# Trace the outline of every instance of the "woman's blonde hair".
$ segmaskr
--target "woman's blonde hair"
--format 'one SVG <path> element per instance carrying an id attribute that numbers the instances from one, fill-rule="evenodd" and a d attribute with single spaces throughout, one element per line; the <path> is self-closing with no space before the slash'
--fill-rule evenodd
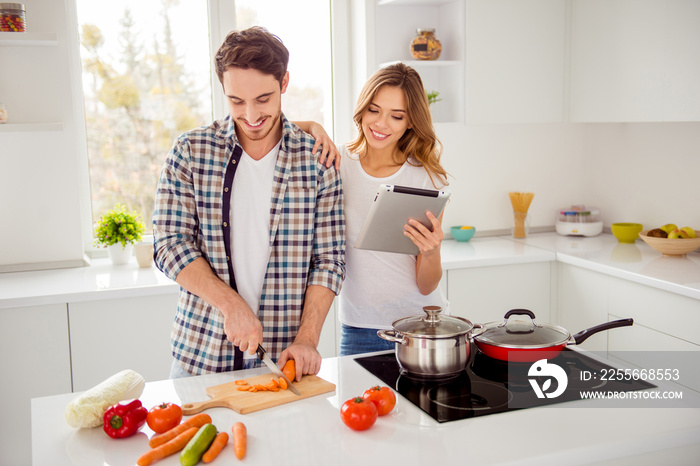
<path id="1" fill-rule="evenodd" d="M 426 92 L 419 74 L 413 68 L 402 63 L 396 63 L 380 69 L 371 76 L 364 86 L 358 99 L 353 118 L 358 130 L 358 134 L 355 140 L 348 144 L 348 148 L 352 153 L 363 154 L 367 146 L 367 142 L 362 129 L 362 117 L 372 102 L 379 89 L 383 86 L 391 86 L 399 88 L 404 92 L 406 103 L 406 111 L 409 127 L 398 142 L 398 150 L 408 157 L 412 157 L 416 161 L 415 166 L 423 166 L 431 178 L 433 185 L 437 188 L 435 177 L 440 181 L 442 185 L 447 185 L 447 173 L 440 164 L 442 147 L 435 134 Z M 402 163 L 402 159 L 395 162 Z"/>

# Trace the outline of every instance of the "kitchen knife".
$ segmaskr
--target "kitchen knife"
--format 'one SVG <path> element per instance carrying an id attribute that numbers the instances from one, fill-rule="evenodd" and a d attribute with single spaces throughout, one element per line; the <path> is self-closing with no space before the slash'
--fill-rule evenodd
<path id="1" fill-rule="evenodd" d="M 262 361 L 277 377 L 282 378 L 287 382 L 287 386 L 292 392 L 298 396 L 302 396 L 300 392 L 284 374 L 265 352 L 261 345 L 258 345 L 257 350 L 257 355 Z"/>

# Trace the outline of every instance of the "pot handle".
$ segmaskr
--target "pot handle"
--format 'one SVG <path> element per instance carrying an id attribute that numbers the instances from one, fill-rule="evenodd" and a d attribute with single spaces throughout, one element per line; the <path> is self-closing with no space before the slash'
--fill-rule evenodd
<path id="1" fill-rule="evenodd" d="M 575 344 L 580 344 L 592 335 L 601 331 L 608 330 L 614 328 L 628 326 L 633 326 L 633 318 L 627 318 L 604 323 L 584 330 L 572 336 Z"/>
<path id="2" fill-rule="evenodd" d="M 407 344 L 407 340 L 402 336 L 397 338 L 397 332 L 394 330 L 377 330 L 377 334 L 380 338 L 403 345 Z"/>
<path id="3" fill-rule="evenodd" d="M 473 338 L 482 334 L 486 329 L 484 325 L 482 324 L 476 323 L 478 324 L 474 324 L 472 329 L 468 334 L 467 340 L 473 340 Z"/>
<path id="4" fill-rule="evenodd" d="M 535 314 L 531 311 L 527 309 L 513 309 L 504 314 L 504 319 L 502 323 L 498 325 L 498 328 L 502 328 L 507 326 L 508 320 L 510 316 L 517 315 L 526 315 L 530 317 L 533 328 L 538 327 L 542 327 L 541 325 L 536 323 L 535 318 Z M 523 331 L 525 332 L 519 331 L 521 332 L 511 332 L 514 333 L 531 333 L 531 331 Z"/>
<path id="5" fill-rule="evenodd" d="M 504 319 L 507 320 L 510 316 L 515 315 L 528 315 L 533 321 L 536 317 L 535 315 L 532 311 L 525 309 L 513 309 L 509 311 L 504 315 Z"/>

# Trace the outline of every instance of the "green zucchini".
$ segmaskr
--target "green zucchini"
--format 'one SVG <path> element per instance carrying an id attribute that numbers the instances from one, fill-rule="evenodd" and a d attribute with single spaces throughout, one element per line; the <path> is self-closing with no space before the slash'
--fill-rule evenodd
<path id="1" fill-rule="evenodd" d="M 180 462 L 182 466 L 193 466 L 197 464 L 214 440 L 217 434 L 217 429 L 213 424 L 209 423 L 202 426 L 188 443 L 182 451 L 180 457 Z"/>

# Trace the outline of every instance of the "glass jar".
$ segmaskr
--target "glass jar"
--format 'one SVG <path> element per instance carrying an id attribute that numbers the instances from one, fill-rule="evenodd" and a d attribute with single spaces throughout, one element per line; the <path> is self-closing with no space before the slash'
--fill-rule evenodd
<path id="1" fill-rule="evenodd" d="M 4 103 L 0 102 L 0 124 L 7 123 L 8 119 L 8 117 L 6 107 Z"/>
<path id="2" fill-rule="evenodd" d="M 413 40 L 411 44 L 411 53 L 414 58 L 420 60 L 435 60 L 440 56 L 442 48 L 440 41 L 435 37 L 435 29 L 431 28 L 417 28 L 417 35 Z"/>
<path id="3" fill-rule="evenodd" d="M 0 3 L 0 31 L 5 32 L 26 32 L 26 16 L 25 7 L 23 4 L 13 3 Z"/>

